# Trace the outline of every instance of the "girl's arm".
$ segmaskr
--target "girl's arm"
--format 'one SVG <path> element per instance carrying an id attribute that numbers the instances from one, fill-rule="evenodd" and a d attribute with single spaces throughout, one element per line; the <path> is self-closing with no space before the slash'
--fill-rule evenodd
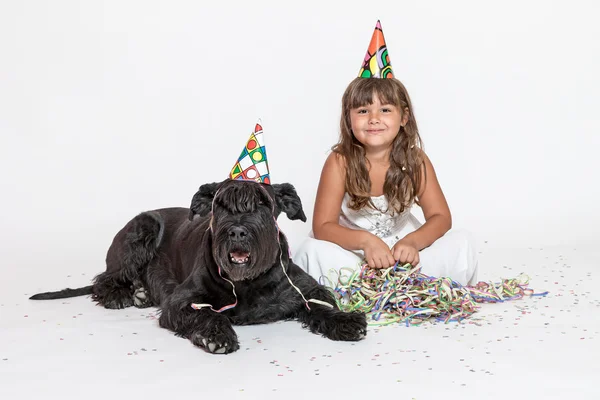
<path id="1" fill-rule="evenodd" d="M 363 236 L 364 232 L 343 227 L 339 223 L 340 210 L 345 192 L 345 167 L 342 155 L 332 152 L 326 159 L 321 175 L 316 197 L 313 218 L 313 233 L 316 239 L 329 241 L 335 243 L 348 250 L 360 250 L 362 247 Z"/>
<path id="2" fill-rule="evenodd" d="M 345 192 L 345 163 L 343 157 L 334 152 L 329 155 L 324 165 L 317 192 L 313 217 L 313 234 L 316 239 L 332 242 L 347 250 L 364 250 L 366 261 L 373 267 L 387 267 L 395 262 L 390 249 L 381 239 L 367 231 L 350 229 L 339 225 L 340 210 Z"/>
<path id="3" fill-rule="evenodd" d="M 414 247 L 419 251 L 429 246 L 447 232 L 452 226 L 452 220 L 451 213 L 444 195 L 437 178 L 433 165 L 425 153 L 423 153 L 424 158 L 424 162 L 422 170 L 423 177 L 418 197 L 426 221 L 420 228 L 404 237 L 401 241 Z"/>

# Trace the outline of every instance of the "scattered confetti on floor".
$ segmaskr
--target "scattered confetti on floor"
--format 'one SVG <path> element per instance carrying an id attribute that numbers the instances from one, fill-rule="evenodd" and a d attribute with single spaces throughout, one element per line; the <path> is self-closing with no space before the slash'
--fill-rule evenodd
<path id="1" fill-rule="evenodd" d="M 151 385 L 153 393 L 189 386 L 191 376 L 203 380 L 205 387 L 194 394 L 215 393 L 227 397 L 281 396 L 340 395 L 334 382 L 347 382 L 348 377 L 377 376 L 378 391 L 402 390 L 403 398 L 426 399 L 436 397 L 468 399 L 473 394 L 489 393 L 489 388 L 510 387 L 524 397 L 549 399 L 564 398 L 564 393 L 577 393 L 578 399 L 598 399 L 600 392 L 594 385 L 596 373 L 592 367 L 600 350 L 600 294 L 595 289 L 600 282 L 597 266 L 600 262 L 600 251 L 549 248 L 510 249 L 512 262 L 506 261 L 505 251 L 491 252 L 484 248 L 481 254 L 482 276 L 487 280 L 527 273 L 531 288 L 551 291 L 546 297 L 526 297 L 518 301 L 484 305 L 469 318 L 450 324 L 439 322 L 408 327 L 397 323 L 384 326 L 370 326 L 365 340 L 351 343 L 334 342 L 312 334 L 293 321 L 262 325 L 235 327 L 240 343 L 240 351 L 226 356 L 210 355 L 158 326 L 156 309 L 107 310 L 95 305 L 86 297 L 50 302 L 28 302 L 24 293 L 32 290 L 24 284 L 0 293 L 0 386 L 10 399 L 30 398 L 43 393 L 28 383 L 32 376 L 44 376 L 43 394 L 63 393 L 65 385 L 95 388 L 91 398 L 112 396 L 117 384 L 121 395 L 136 395 L 135 387 Z M 354 396 L 372 396 L 372 385 L 352 384 Z M 96 382 L 111 380 L 111 391 Z M 74 284 L 79 274 L 73 269 L 68 272 Z M 32 391 L 22 396 L 24 387 Z"/>

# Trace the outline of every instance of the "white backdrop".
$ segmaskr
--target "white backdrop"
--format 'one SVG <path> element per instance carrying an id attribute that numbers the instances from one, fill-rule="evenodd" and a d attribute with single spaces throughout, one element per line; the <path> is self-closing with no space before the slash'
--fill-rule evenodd
<path id="1" fill-rule="evenodd" d="M 105 253 L 116 231 L 139 211 L 168 206 L 187 206 L 200 183 L 224 180 L 259 117 L 263 121 L 273 182 L 292 182 L 302 197 L 309 223 L 280 219 L 294 249 L 310 229 L 313 203 L 322 163 L 337 138 L 340 102 L 344 88 L 357 74 L 377 19 L 381 20 L 395 74 L 405 83 L 412 97 L 425 148 L 435 166 L 454 215 L 454 226 L 472 230 L 482 242 L 514 247 L 597 242 L 600 223 L 598 208 L 599 131 L 600 7 L 596 1 L 427 1 L 308 1 L 292 3 L 279 1 L 0 1 L 0 95 L 2 250 L 0 269 L 36 272 L 76 267 L 86 272 L 102 272 Z"/>

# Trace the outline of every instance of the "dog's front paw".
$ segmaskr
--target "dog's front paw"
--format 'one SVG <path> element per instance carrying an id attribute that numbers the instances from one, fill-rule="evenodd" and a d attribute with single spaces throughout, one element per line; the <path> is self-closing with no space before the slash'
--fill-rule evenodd
<path id="1" fill-rule="evenodd" d="M 326 337 L 332 340 L 343 341 L 357 341 L 363 339 L 367 333 L 367 323 L 365 314 L 357 312 L 348 313 L 342 312 L 337 312 L 322 322 L 321 333 Z"/>
<path id="2" fill-rule="evenodd" d="M 213 327 L 209 332 L 205 332 L 197 331 L 192 334 L 190 338 L 193 344 L 203 349 L 208 352 L 215 354 L 225 354 L 233 352 L 239 349 L 239 345 L 236 333 L 231 326 L 225 326 L 227 325 L 217 328 Z"/>

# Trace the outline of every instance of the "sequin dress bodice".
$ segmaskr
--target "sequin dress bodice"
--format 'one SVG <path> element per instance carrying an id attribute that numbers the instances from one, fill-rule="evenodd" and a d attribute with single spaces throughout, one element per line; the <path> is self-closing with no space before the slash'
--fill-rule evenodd
<path id="1" fill-rule="evenodd" d="M 350 196 L 346 193 L 343 198 L 339 222 L 343 226 L 352 229 L 359 229 L 366 230 L 379 237 L 391 247 L 399 240 L 422 225 L 411 213 L 411 207 L 409 207 L 399 214 L 391 212 L 388 208 L 388 202 L 384 195 L 371 198 L 375 208 L 367 206 L 357 211 L 353 210 L 348 207 Z"/>

